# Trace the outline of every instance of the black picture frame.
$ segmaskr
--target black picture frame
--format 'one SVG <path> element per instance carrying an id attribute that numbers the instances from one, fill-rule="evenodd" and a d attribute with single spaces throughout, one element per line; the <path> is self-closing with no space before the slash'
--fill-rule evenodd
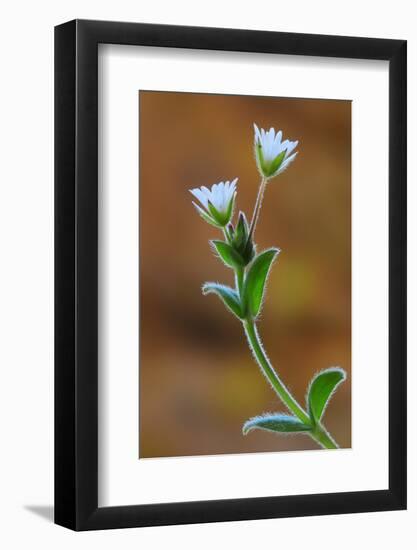
<path id="1" fill-rule="evenodd" d="M 55 27 L 55 523 L 76 530 L 87 530 L 177 524 L 394 510 L 406 509 L 406 41 L 212 28 L 202 28 L 98 21 L 74 20 Z M 98 43 L 196 49 L 380 60 L 389 61 L 389 489 L 328 494 L 317 494 L 111 507 L 98 507 L 98 213 Z"/>

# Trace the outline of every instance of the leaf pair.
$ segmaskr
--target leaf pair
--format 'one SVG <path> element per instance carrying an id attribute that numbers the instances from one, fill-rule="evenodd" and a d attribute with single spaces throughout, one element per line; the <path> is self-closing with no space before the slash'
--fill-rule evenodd
<path id="1" fill-rule="evenodd" d="M 309 387 L 307 398 L 308 411 L 310 418 L 310 423 L 305 423 L 298 419 L 297 417 L 279 413 L 269 414 L 252 418 L 245 423 L 242 430 L 245 435 L 250 431 L 254 429 L 259 429 L 282 433 L 309 432 L 313 431 L 323 416 L 329 402 L 336 389 L 346 378 L 346 374 L 344 370 L 337 367 L 333 367 L 320 372 L 313 379 Z"/>
<path id="2" fill-rule="evenodd" d="M 272 264 L 280 250 L 276 248 L 271 248 L 258 255 L 249 266 L 248 271 L 245 277 L 241 296 L 233 289 L 227 286 L 216 283 L 206 283 L 203 287 L 203 294 L 213 293 L 217 294 L 222 300 L 230 311 L 236 315 L 239 319 L 249 318 L 256 318 L 260 312 L 263 300 L 267 278 Z M 213 241 L 213 244 L 224 262 L 231 267 L 237 268 L 241 268 L 240 259 L 239 255 L 229 244 L 222 241 Z"/>

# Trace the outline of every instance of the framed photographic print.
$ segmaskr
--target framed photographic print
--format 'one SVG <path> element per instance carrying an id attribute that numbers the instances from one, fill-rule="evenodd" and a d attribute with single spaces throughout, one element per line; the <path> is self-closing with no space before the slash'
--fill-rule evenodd
<path id="1" fill-rule="evenodd" d="M 406 41 L 77 20 L 55 27 L 56 338 L 55 343 L 55 522 L 70 529 L 83 530 L 405 509 L 406 505 Z"/>

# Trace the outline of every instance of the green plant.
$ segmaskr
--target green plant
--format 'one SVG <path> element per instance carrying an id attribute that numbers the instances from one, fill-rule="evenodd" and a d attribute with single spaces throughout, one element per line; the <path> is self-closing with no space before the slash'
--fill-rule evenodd
<path id="1" fill-rule="evenodd" d="M 237 179 L 215 184 L 210 189 L 203 187 L 190 190 L 201 206 L 193 203 L 203 219 L 223 232 L 224 240 L 212 240 L 211 245 L 218 256 L 226 266 L 234 271 L 235 279 L 235 288 L 217 283 L 210 282 L 203 284 L 203 294 L 216 294 L 222 301 L 228 310 L 241 321 L 251 350 L 262 372 L 278 396 L 291 414 L 282 413 L 266 414 L 249 419 L 243 426 L 243 434 L 259 429 L 285 434 L 292 433 L 305 433 L 315 440 L 321 447 L 329 449 L 338 448 L 337 444 L 321 422 L 330 399 L 337 388 L 346 378 L 346 372 L 338 367 L 328 368 L 315 375 L 308 386 L 305 409 L 298 403 L 274 369 L 264 349 L 257 327 L 257 320 L 261 311 L 265 296 L 266 283 L 272 267 L 281 250 L 277 248 L 270 248 L 257 254 L 254 237 L 267 184 L 270 180 L 283 172 L 295 159 L 298 153 L 294 152 L 299 141 L 282 140 L 282 131 L 276 132 L 272 127 L 268 132 L 255 126 L 254 152 L 261 180 L 250 226 L 243 211 L 239 213 L 237 223 L 233 225 L 232 220 L 235 203 Z"/>

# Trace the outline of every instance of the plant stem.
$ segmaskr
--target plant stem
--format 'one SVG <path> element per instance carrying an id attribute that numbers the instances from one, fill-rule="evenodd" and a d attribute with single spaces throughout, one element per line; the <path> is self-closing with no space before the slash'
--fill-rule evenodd
<path id="1" fill-rule="evenodd" d="M 235 270 L 236 286 L 240 297 L 242 297 L 243 286 L 244 278 L 244 268 L 238 268 Z"/>
<path id="2" fill-rule="evenodd" d="M 294 415 L 298 417 L 301 422 L 311 425 L 311 421 L 308 415 L 295 399 L 275 371 L 264 350 L 256 325 L 254 321 L 245 319 L 243 323 L 249 345 L 262 371 L 273 388 L 286 406 Z M 337 444 L 328 433 L 324 427 L 318 424 L 314 428 L 311 432 L 307 432 L 312 438 L 324 448 L 331 449 L 338 448 Z"/>
<path id="3" fill-rule="evenodd" d="M 248 240 L 249 240 L 253 237 L 256 226 L 259 216 L 263 200 L 263 198 L 266 186 L 267 180 L 266 178 L 262 178 L 258 193 L 250 226 Z"/>
<path id="4" fill-rule="evenodd" d="M 339 448 L 336 442 L 329 433 L 322 425 L 318 425 L 312 433 L 311 437 L 324 448 L 331 449 L 335 449 Z"/>
<path id="5" fill-rule="evenodd" d="M 253 321 L 245 320 L 243 322 L 247 338 L 250 346 L 260 367 L 273 388 L 290 411 L 294 413 L 303 423 L 310 423 L 310 419 L 307 414 L 296 401 L 279 377 L 273 368 L 264 350 L 255 324 Z"/>

